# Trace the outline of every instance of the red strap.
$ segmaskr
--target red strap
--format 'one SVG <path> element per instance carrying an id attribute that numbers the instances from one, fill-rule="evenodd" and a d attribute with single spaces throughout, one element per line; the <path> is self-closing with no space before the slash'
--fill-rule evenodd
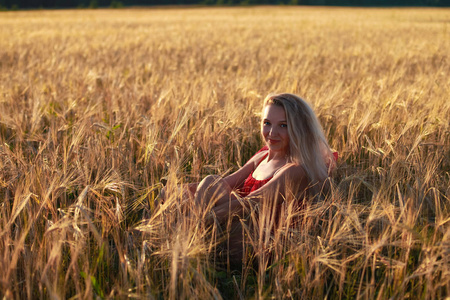
<path id="1" fill-rule="evenodd" d="M 267 150 L 268 150 L 268 146 L 266 145 L 260 149 L 257 153 Z"/>
<path id="2" fill-rule="evenodd" d="M 338 152 L 333 152 L 333 156 L 335 161 L 339 160 L 338 159 Z"/>

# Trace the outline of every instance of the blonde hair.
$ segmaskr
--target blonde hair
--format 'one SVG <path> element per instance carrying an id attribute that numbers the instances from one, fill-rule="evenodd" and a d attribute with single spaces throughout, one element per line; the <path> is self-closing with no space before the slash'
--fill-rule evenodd
<path id="1" fill-rule="evenodd" d="M 290 141 L 289 146 L 288 161 L 302 166 L 312 183 L 323 181 L 327 178 L 328 174 L 327 160 L 332 156 L 331 151 L 325 138 L 322 127 L 319 122 L 312 108 L 301 98 L 293 94 L 284 93 L 280 94 L 271 94 L 266 97 L 264 101 L 264 108 L 268 105 L 276 105 L 284 108 L 286 115 L 288 133 Z"/>

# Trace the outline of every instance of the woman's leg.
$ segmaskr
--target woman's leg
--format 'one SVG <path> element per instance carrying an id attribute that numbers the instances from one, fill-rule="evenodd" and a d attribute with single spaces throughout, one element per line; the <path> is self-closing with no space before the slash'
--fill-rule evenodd
<path id="1" fill-rule="evenodd" d="M 195 202 L 201 206 L 202 208 L 206 208 L 211 205 L 227 203 L 229 201 L 230 195 L 232 191 L 231 187 L 218 175 L 208 175 L 198 184 L 197 189 L 194 196 Z"/>

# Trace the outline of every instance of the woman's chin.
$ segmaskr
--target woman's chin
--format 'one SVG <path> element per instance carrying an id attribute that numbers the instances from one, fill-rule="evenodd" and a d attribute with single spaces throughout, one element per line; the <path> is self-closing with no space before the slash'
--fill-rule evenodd
<path id="1" fill-rule="evenodd" d="M 267 146 L 270 151 L 277 152 L 284 152 L 286 151 L 285 147 L 282 147 L 282 145 L 278 143 L 266 143 Z"/>

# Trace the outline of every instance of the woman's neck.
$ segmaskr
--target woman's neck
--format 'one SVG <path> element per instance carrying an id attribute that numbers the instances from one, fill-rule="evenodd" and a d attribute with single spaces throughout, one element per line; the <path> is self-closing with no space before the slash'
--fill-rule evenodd
<path id="1" fill-rule="evenodd" d="M 269 152 L 268 156 L 267 161 L 272 161 L 270 160 L 277 161 L 287 161 L 287 153 L 284 151 L 271 151 L 269 148 Z"/>

